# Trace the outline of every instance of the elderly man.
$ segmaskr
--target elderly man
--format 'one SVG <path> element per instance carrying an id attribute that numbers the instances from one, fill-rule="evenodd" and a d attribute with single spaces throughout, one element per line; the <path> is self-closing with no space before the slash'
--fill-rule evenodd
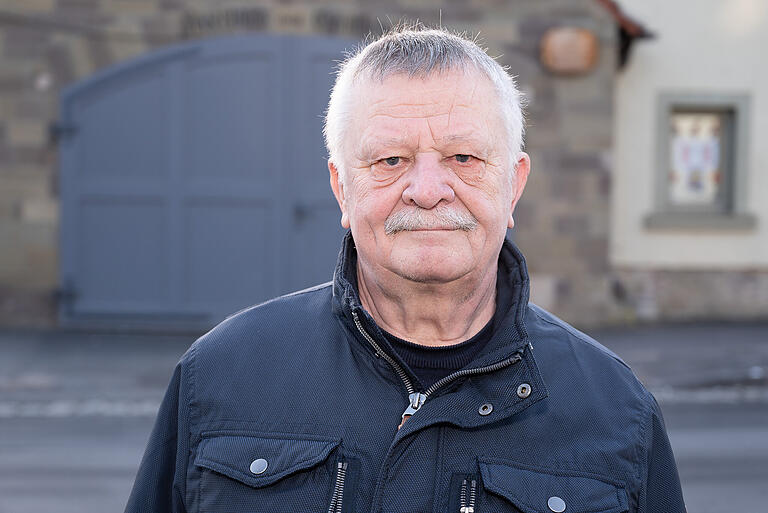
<path id="1" fill-rule="evenodd" d="M 658 405 L 621 360 L 593 340 L 528 301 L 529 282 L 522 254 L 504 238 L 529 173 L 529 157 L 521 151 L 523 127 L 519 96 L 512 79 L 474 43 L 441 30 L 397 30 L 366 46 L 342 65 L 329 104 L 326 127 L 331 186 L 341 208 L 341 224 L 352 232 L 345 237 L 333 282 L 281 297 L 236 314 L 197 341 L 180 361 L 164 400 L 126 511 L 131 512 L 452 512 L 659 513 L 684 511 L 679 482 Z"/>

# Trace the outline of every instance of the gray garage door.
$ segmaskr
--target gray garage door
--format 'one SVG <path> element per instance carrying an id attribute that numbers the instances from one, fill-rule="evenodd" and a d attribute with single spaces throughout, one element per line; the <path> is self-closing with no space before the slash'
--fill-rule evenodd
<path id="1" fill-rule="evenodd" d="M 338 210 L 329 187 L 320 127 L 336 60 L 355 43 L 347 40 L 277 36 L 243 36 L 199 42 L 163 50 L 105 71 L 62 92 L 60 161 L 62 321 L 116 320 L 207 325 L 233 311 L 282 293 L 330 280 L 342 233 Z"/>

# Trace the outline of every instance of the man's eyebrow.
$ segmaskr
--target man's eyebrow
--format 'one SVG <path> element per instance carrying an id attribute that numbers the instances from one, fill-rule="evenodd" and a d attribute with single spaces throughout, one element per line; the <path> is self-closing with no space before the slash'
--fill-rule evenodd
<path id="1" fill-rule="evenodd" d="M 393 136 L 389 137 L 381 137 L 371 138 L 363 142 L 362 147 L 363 154 L 370 155 L 379 151 L 383 148 L 394 147 L 401 147 L 408 146 L 408 139 L 404 136 Z"/>

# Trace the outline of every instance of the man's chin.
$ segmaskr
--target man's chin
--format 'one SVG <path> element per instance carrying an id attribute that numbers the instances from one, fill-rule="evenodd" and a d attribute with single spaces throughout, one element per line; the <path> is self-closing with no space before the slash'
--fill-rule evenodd
<path id="1" fill-rule="evenodd" d="M 453 252 L 421 252 L 403 260 L 398 261 L 396 273 L 408 280 L 419 283 L 430 283 L 434 284 L 449 283 L 466 275 L 469 266 Z"/>
<path id="2" fill-rule="evenodd" d="M 409 272 L 405 271 L 400 275 L 404 278 L 414 283 L 436 285 L 447 284 L 452 282 L 461 277 L 461 274 L 431 273 L 420 271 Z"/>
<path id="3" fill-rule="evenodd" d="M 415 231 L 400 232 L 392 247 L 391 262 L 397 269 L 397 274 L 412 281 L 422 283 L 442 283 L 449 282 L 462 276 L 472 267 L 471 256 L 472 252 L 466 236 L 467 232 L 459 230 L 421 230 Z"/>

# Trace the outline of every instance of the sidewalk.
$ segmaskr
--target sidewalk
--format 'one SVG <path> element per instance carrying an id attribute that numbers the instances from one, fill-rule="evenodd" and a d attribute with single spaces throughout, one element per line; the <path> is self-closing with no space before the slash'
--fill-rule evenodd
<path id="1" fill-rule="evenodd" d="M 634 327 L 630 329 L 604 329 L 590 334 L 618 354 L 635 372 L 640 379 L 654 394 L 660 402 L 732 402 L 753 401 L 768 402 L 768 321 L 755 322 L 711 322 L 660 324 Z"/>
<path id="2" fill-rule="evenodd" d="M 162 335 L 91 333 L 72 331 L 36 331 L 0 330 L 0 418 L 27 417 L 67 417 L 90 416 L 125 417 L 154 417 L 177 360 L 195 339 L 195 335 L 176 336 Z"/>
<path id="3" fill-rule="evenodd" d="M 0 418 L 20 417 L 100 415 L 107 416 L 153 416 L 156 411 L 176 361 L 196 338 L 194 334 L 180 335 L 117 334 L 68 331 L 0 331 Z M 758 401 L 768 403 L 768 321 L 747 323 L 712 323 L 653 325 L 595 331 L 590 334 L 623 358 L 661 402 L 731 402 Z"/>

